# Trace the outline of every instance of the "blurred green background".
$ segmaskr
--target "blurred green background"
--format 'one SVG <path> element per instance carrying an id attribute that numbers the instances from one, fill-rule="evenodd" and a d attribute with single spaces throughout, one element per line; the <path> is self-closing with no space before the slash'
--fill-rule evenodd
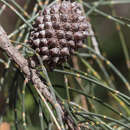
<path id="1" fill-rule="evenodd" d="M 121 41 L 119 34 L 119 30 L 117 30 L 116 25 L 114 21 L 102 16 L 97 13 L 94 12 L 89 15 L 90 21 L 93 27 L 95 35 L 99 43 L 99 47 L 103 56 L 104 56 L 111 61 L 124 76 L 125 76 L 128 81 L 130 81 L 130 63 L 126 65 L 126 60 L 125 58 Z M 130 24 L 130 4 L 124 3 L 123 4 L 105 5 L 101 5 L 97 8 L 104 12 L 113 16 L 112 9 L 116 12 L 116 16 L 125 22 Z M 33 122 L 31 123 L 36 127 L 29 126 L 30 130 L 34 130 L 39 129 L 39 126 L 38 111 L 37 107 L 29 90 L 27 88 L 25 99 L 26 97 L 25 105 L 26 111 L 29 115 L 30 119 L 26 120 Z M 0 16 L 0 23 L 4 28 L 6 30 L 7 34 L 9 34 L 14 31 L 17 22 L 19 18 L 16 15 L 11 9 L 7 8 L 6 8 L 2 14 Z M 1 114 L 6 113 L 5 121 L 13 123 L 12 121 L 13 119 L 13 115 L 12 111 L 10 111 L 6 105 L 5 101 L 6 99 L 5 98 L 8 94 L 7 90 L 5 90 L 6 95 L 0 92 L 0 108 Z M 118 104 L 116 104 L 113 100 L 104 89 L 100 88 L 95 88 L 94 91 L 96 92 L 95 95 L 105 101 L 111 104 L 116 108 L 118 108 Z M 116 89 L 126 94 L 128 94 L 126 89 L 124 89 L 124 84 L 120 81 L 119 77 L 114 74 L 109 67 L 108 67 L 104 65 L 108 71 L 108 72 L 113 79 L 114 84 L 116 85 Z M 125 42 L 129 55 L 130 57 L 130 28 L 126 27 L 127 26 L 120 25 L 120 26 Z M 53 84 L 64 85 L 63 82 L 63 76 L 64 75 L 53 72 L 54 73 L 49 73 L 50 76 Z M 113 113 L 105 108 L 99 104 L 94 102 L 95 106 L 97 106 L 97 112 L 103 114 L 108 115 L 112 117 L 118 118 L 118 116 Z M 36 1 L 32 0 L 27 10 L 28 14 L 30 14 L 31 13 L 33 8 Z M 88 60 L 91 65 L 96 69 L 101 76 L 102 78 L 102 73 L 98 68 L 97 64 L 90 60 Z M 17 3 L 23 7 L 24 7 L 25 0 L 16 0 Z M 60 94 L 62 96 L 66 98 L 66 95 L 62 89 L 57 89 L 57 90 Z M 12 77 L 11 76 L 8 81 L 11 83 L 14 76 L 14 75 L 11 69 L 9 73 L 12 73 Z M 92 4 L 98 0 L 84 0 L 84 2 L 87 2 Z M 77 95 L 72 95 L 72 99 L 74 97 L 76 101 L 79 100 Z M 2 75 L 4 70 L 2 68 L 2 64 L 0 70 L 0 75 Z M 76 85 L 76 81 L 72 80 L 72 84 Z M 18 102 L 16 107 L 21 107 L 18 105 L 22 102 Z M 0 55 L 3 59 L 3 55 L 1 50 Z M 87 51 L 81 49 L 80 52 L 85 52 Z M 0 1 L 0 9 L 3 5 Z M 81 64 L 82 68 L 80 69 L 84 70 L 84 66 L 82 65 Z M 86 8 L 85 9 L 86 12 L 90 9 Z M 19 116 L 20 116 L 21 112 L 18 112 Z M 19 80 L 22 77 L 18 76 Z M 71 62 L 70 60 L 70 64 L 72 64 Z M 85 84 L 85 80 L 83 83 Z M 20 80 L 23 81 L 23 79 Z"/>

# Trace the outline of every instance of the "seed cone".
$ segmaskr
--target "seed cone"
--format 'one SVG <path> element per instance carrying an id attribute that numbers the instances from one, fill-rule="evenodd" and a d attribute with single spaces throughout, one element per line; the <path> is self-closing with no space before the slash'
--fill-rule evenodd
<path id="1" fill-rule="evenodd" d="M 83 40 L 86 39 L 89 33 L 88 29 L 89 23 L 86 19 L 86 18 L 83 14 L 82 7 L 79 3 L 75 2 L 71 3 L 70 1 L 63 1 L 62 3 L 58 2 L 54 4 L 49 7 L 46 7 L 43 12 L 39 11 L 39 15 L 36 19 L 34 25 L 33 23 L 33 28 L 30 32 L 29 41 L 30 46 L 40 55 L 44 64 L 50 68 L 54 68 L 58 65 L 60 65 L 68 59 L 73 53 L 77 49 L 82 47 Z"/>

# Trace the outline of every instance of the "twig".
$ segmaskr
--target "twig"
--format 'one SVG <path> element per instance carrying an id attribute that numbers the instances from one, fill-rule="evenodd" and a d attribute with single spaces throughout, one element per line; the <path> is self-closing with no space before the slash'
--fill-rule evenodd
<path id="1" fill-rule="evenodd" d="M 6 5 L 3 5 L 0 10 L 0 16 L 6 8 Z"/>
<path id="2" fill-rule="evenodd" d="M 43 94 L 50 102 L 53 102 L 51 98 L 50 92 L 48 90 L 46 85 L 42 83 L 42 82 L 38 76 L 37 77 L 36 70 L 29 68 L 29 66 L 28 62 L 18 51 L 15 47 L 13 47 L 11 43 L 10 43 L 6 33 L 5 32 L 1 26 L 0 27 L 0 47 L 7 53 L 9 57 L 13 59 L 18 66 L 19 64 L 20 69 L 22 70 L 29 80 L 32 80 L 33 84 L 39 88 L 44 89 Z"/>
<path id="3" fill-rule="evenodd" d="M 95 50 L 97 54 L 101 54 L 98 46 L 98 43 L 94 34 L 94 32 L 92 28 L 92 26 L 89 22 L 89 29 L 91 36 L 92 43 Z"/>
<path id="4" fill-rule="evenodd" d="M 36 89 L 41 98 L 48 109 L 52 117 L 58 128 L 58 130 L 61 130 L 61 128 L 54 115 L 48 104 L 46 100 L 42 95 L 38 88 L 36 86 Z"/>

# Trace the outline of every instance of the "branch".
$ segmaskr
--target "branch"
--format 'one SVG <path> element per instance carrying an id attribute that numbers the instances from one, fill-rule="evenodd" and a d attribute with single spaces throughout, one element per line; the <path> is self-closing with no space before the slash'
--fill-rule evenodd
<path id="1" fill-rule="evenodd" d="M 77 130 L 79 129 L 75 127 L 77 126 L 74 126 L 73 122 L 69 121 L 70 116 L 65 117 L 65 110 L 58 102 L 57 100 L 56 105 L 52 95 L 45 84 L 43 83 L 37 74 L 36 70 L 31 68 L 29 65 L 28 60 L 27 60 L 19 53 L 18 49 L 13 46 L 10 42 L 6 33 L 2 27 L 1 26 L 0 24 L 0 48 L 2 48 L 13 61 L 18 65 L 20 70 L 24 73 L 28 81 L 32 81 L 33 85 L 35 86 L 36 90 L 43 101 L 44 96 L 51 104 L 52 104 L 54 108 L 59 108 L 59 113 L 61 114 L 63 121 L 66 117 L 66 124 L 73 130 Z M 59 123 L 54 118 L 54 121 L 57 126 L 58 130 L 61 130 L 61 126 L 59 126 Z M 51 113 L 50 113 L 51 115 L 53 114 Z M 44 102 L 45 104 L 45 99 Z"/>
<path id="2" fill-rule="evenodd" d="M 59 112 L 61 115 L 63 120 L 66 120 L 66 124 L 69 125 L 67 126 L 73 130 L 79 130 L 78 126 L 75 126 L 73 122 L 74 121 L 69 119 L 71 119 L 71 115 L 65 116 L 65 112 L 66 112 L 65 108 L 59 104 L 57 100 L 56 105 L 52 95 L 45 84 L 43 83 L 37 74 L 35 69 L 32 69 L 29 65 L 28 60 L 25 59 L 20 53 L 17 48 L 14 47 L 10 42 L 6 33 L 2 27 L 1 26 L 0 24 L 0 48 L 2 48 L 13 61 L 18 65 L 20 70 L 24 73 L 28 81 L 32 81 L 33 85 L 35 86 L 36 90 L 43 101 L 44 96 L 54 107 L 55 108 L 59 108 Z M 61 130 L 62 129 L 61 126 L 60 126 L 56 124 L 60 124 L 55 120 L 54 121 L 58 128 L 58 130 Z M 45 103 L 45 100 L 44 101 Z"/>
<path id="3" fill-rule="evenodd" d="M 53 104 L 53 100 L 51 95 L 48 89 L 47 90 L 47 86 L 44 84 L 43 83 L 39 77 L 38 76 L 35 69 L 30 68 L 28 62 L 19 52 L 10 42 L 8 38 L 6 33 L 2 27 L 0 25 L 0 48 L 2 48 L 15 63 L 19 66 L 22 71 L 26 75 L 27 79 L 32 81 L 35 87 L 37 87 L 41 90 L 40 91 L 42 90 L 42 94 Z"/>
<path id="4" fill-rule="evenodd" d="M 101 54 L 99 48 L 98 43 L 95 36 L 94 32 L 92 28 L 92 26 L 89 22 L 89 29 L 91 36 L 92 43 L 95 50 L 97 54 Z"/>
<path id="5" fill-rule="evenodd" d="M 55 108 L 56 106 L 62 111 L 58 111 L 63 115 L 63 111 L 59 103 L 55 104 L 54 99 L 53 101 L 53 97 L 47 87 L 41 80 L 37 74 L 35 69 L 30 68 L 29 65 L 28 61 L 22 56 L 19 52 L 10 42 L 6 33 L 2 27 L 0 25 L 0 48 L 2 48 L 7 54 L 19 67 L 25 75 L 27 79 L 28 80 L 32 81 L 32 82 L 41 98 L 44 98 L 40 96 L 43 95 Z M 58 124 L 55 120 L 53 121 L 57 124 L 56 125 Z M 57 128 L 60 130 L 60 127 Z M 40 95 L 39 93 L 40 91 Z"/>

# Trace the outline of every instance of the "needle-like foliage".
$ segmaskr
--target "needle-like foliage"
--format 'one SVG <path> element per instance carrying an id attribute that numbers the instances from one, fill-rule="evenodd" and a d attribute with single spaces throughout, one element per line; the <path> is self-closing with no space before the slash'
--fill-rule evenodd
<path id="1" fill-rule="evenodd" d="M 130 130 L 130 85 L 129 81 L 130 69 L 130 59 L 129 48 L 123 30 L 125 28 L 130 29 L 130 19 L 125 17 L 117 16 L 115 5 L 122 7 L 122 5 L 130 4 L 130 0 L 97 0 L 93 1 L 87 0 L 77 0 L 82 6 L 84 15 L 89 22 L 89 35 L 83 42 L 82 49 L 75 51 L 73 55 L 67 59 L 70 59 L 61 66 L 55 67 L 52 71 L 48 70 L 40 54 L 33 48 L 32 49 L 28 43 L 30 35 L 30 30 L 33 29 L 33 24 L 39 14 L 39 10 L 44 11 L 44 8 L 50 7 L 57 2 L 61 3 L 63 0 L 34 0 L 33 2 L 30 0 L 25 0 L 22 5 L 19 0 L 0 0 L 0 22 L 3 26 L 2 19 L 3 15 L 6 11 L 10 10 L 12 14 L 17 16 L 16 24 L 13 28 L 12 32 L 7 35 L 8 29 L 6 26 L 0 27 L 0 82 L 0 130 L 4 130 L 4 128 L 8 126 L 8 130 Z M 112 60 L 107 58 L 105 50 L 101 40 L 103 36 L 98 35 L 96 28 L 98 21 L 103 22 L 99 18 L 105 19 L 107 21 L 111 21 L 116 30 L 120 44 L 119 45 L 122 49 L 123 60 L 125 64 L 123 70 L 122 72 Z M 34 66 L 33 55 L 37 58 L 39 64 Z M 117 51 L 118 47 L 113 49 Z M 74 2 L 74 0 L 70 0 L 70 2 Z M 105 8 L 109 8 L 108 12 Z M 106 40 L 110 40 L 106 36 Z"/>

